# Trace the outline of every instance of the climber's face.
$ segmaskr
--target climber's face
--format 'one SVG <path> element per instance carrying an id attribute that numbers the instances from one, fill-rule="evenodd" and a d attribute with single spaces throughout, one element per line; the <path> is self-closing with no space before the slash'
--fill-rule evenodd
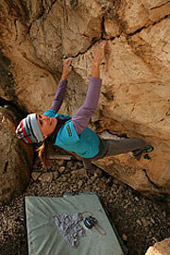
<path id="1" fill-rule="evenodd" d="M 45 115 L 37 115 L 37 119 L 38 123 L 39 126 L 41 131 L 44 138 L 45 139 L 53 133 L 57 124 L 57 120 L 56 118 L 52 118 Z"/>

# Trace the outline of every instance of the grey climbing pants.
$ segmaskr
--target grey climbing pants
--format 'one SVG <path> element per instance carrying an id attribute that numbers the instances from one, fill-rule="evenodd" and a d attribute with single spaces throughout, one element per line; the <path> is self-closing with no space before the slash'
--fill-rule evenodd
<path id="1" fill-rule="evenodd" d="M 124 138 L 119 140 L 105 139 L 101 139 L 100 137 L 99 152 L 95 157 L 88 159 L 83 158 L 83 161 L 85 168 L 89 169 L 91 166 L 91 161 L 93 161 L 104 158 L 104 157 L 113 156 L 125 153 L 132 152 L 134 156 L 137 160 L 140 160 L 141 157 L 143 152 L 146 145 L 146 143 L 143 139 L 139 138 Z"/>

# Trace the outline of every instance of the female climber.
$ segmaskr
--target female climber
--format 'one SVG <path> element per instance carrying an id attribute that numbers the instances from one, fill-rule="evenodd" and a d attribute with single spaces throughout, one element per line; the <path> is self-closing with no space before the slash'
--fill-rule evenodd
<path id="1" fill-rule="evenodd" d="M 102 41 L 94 53 L 91 65 L 91 75 L 87 95 L 85 101 L 73 117 L 57 113 L 63 101 L 65 92 L 67 85 L 67 79 L 72 70 L 71 61 L 72 63 L 72 57 L 64 60 L 63 70 L 60 82 L 59 82 L 55 97 L 50 109 L 39 115 L 35 113 L 30 114 L 20 122 L 16 130 L 18 138 L 29 144 L 42 142 L 42 144 L 39 148 L 39 156 L 43 164 L 46 166 L 48 165 L 48 153 L 51 146 L 58 146 L 67 151 L 73 152 L 82 157 L 85 167 L 88 168 L 90 162 L 104 157 L 116 155 L 132 151 L 133 155 L 139 160 L 143 152 L 149 152 L 154 148 L 151 146 L 146 146 L 146 142 L 140 138 L 127 138 L 119 140 L 107 139 L 102 139 L 93 131 L 87 127 L 89 121 L 91 117 L 96 110 L 99 98 L 102 80 L 100 78 L 100 65 L 104 55 L 105 47 L 107 43 L 106 41 Z"/>

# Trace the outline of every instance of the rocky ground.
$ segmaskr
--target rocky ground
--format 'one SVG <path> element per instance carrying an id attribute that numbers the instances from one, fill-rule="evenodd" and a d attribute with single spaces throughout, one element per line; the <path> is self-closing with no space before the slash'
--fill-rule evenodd
<path id="1" fill-rule="evenodd" d="M 36 159 L 33 169 L 31 181 L 23 194 L 12 201 L 9 205 L 5 205 L 0 208 L 0 255 L 26 255 L 26 240 L 24 232 L 24 220 L 23 199 L 25 195 L 42 196 L 61 196 L 66 192 L 72 193 L 85 192 L 96 192 L 112 218 L 120 236 L 124 241 L 125 244 L 129 251 L 128 255 L 144 255 L 148 247 L 154 244 L 155 242 L 160 241 L 170 236 L 170 220 L 169 214 L 170 210 L 170 197 L 162 197 L 156 200 L 150 199 L 135 191 L 126 185 L 109 176 L 98 168 L 93 166 L 91 171 L 85 171 L 81 162 L 75 159 L 71 161 L 61 159 L 59 160 L 51 160 L 52 166 L 48 171 L 42 168 L 38 159 Z"/>

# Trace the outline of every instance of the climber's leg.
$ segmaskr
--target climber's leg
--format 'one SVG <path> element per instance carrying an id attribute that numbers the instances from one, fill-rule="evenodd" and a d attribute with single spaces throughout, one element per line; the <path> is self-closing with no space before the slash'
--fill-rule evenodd
<path id="1" fill-rule="evenodd" d="M 143 139 L 139 138 L 126 138 L 118 140 L 106 139 L 101 139 L 100 149 L 99 154 L 94 158 L 96 159 L 100 159 L 104 157 L 112 156 L 130 152 L 131 151 L 136 159 L 139 160 L 141 157 L 146 145 L 146 143 Z"/>

